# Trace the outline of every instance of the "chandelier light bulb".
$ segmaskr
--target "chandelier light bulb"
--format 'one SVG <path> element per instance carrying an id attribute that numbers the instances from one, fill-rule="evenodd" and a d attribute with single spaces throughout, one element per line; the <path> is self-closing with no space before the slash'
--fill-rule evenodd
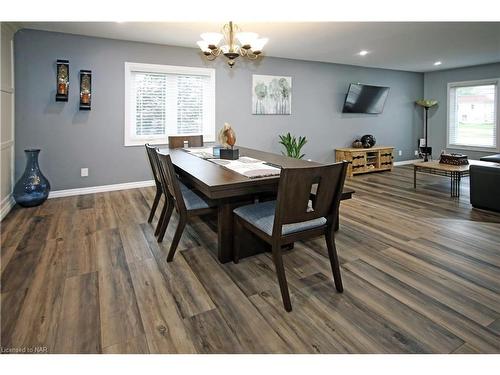
<path id="1" fill-rule="evenodd" d="M 208 46 L 208 43 L 205 41 L 198 41 L 197 44 L 200 48 L 202 51 L 203 52 L 209 52 L 211 51 Z"/>
<path id="2" fill-rule="evenodd" d="M 199 36 L 207 43 L 208 46 L 216 46 L 219 44 L 223 37 L 223 35 L 219 33 L 211 32 L 206 32 L 208 33 L 203 33 Z"/>
<path id="3" fill-rule="evenodd" d="M 254 41 L 255 42 L 258 38 L 258 34 L 253 32 L 240 32 L 236 34 L 236 37 L 240 43 L 242 47 L 246 47 L 250 46 L 253 48 Z"/>
<path id="4" fill-rule="evenodd" d="M 261 52 L 263 48 L 266 44 L 268 42 L 268 38 L 259 38 L 254 41 L 251 46 L 253 51 L 257 51 Z"/>

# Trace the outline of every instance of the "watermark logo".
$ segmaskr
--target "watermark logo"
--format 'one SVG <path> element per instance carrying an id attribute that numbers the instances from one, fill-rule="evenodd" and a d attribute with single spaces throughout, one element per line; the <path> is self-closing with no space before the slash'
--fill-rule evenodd
<path id="1" fill-rule="evenodd" d="M 32 346 L 10 347 L 6 347 L 0 346 L 0 354 L 39 354 L 48 353 L 48 347 L 44 346 Z"/>

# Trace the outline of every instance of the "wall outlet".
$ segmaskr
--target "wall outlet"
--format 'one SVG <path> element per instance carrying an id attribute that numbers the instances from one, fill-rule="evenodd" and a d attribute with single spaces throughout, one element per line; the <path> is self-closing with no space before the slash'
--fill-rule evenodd
<path id="1" fill-rule="evenodd" d="M 81 177 L 88 177 L 88 172 L 89 174 L 88 168 L 81 168 Z"/>
<path id="2" fill-rule="evenodd" d="M 398 156 L 402 156 L 402 150 L 398 150 Z"/>
<path id="3" fill-rule="evenodd" d="M 414 153 L 415 156 L 418 156 L 419 154 L 418 150 L 415 150 Z"/>

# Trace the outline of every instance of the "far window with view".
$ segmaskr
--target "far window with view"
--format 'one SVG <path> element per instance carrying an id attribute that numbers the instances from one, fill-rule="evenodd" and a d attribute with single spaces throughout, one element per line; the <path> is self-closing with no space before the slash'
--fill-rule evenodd
<path id="1" fill-rule="evenodd" d="M 448 89 L 448 112 L 448 148 L 458 148 L 484 150 L 497 150 L 499 145 L 498 138 L 498 86 L 499 80 L 493 80 L 453 83 L 449 84 Z"/>
<path id="2" fill-rule="evenodd" d="M 133 63 L 125 63 L 125 146 L 141 145 L 146 143 L 157 144 L 166 144 L 168 136 L 175 135 L 203 135 L 205 141 L 214 141 L 215 135 L 215 73 L 212 69 Z"/>

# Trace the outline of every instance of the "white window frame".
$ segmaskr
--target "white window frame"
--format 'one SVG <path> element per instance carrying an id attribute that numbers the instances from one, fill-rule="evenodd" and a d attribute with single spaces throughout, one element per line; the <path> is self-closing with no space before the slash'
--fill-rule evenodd
<path id="1" fill-rule="evenodd" d="M 131 72 L 161 73 L 170 74 L 204 75 L 210 77 L 211 83 L 211 91 L 208 96 L 209 100 L 208 107 L 207 121 L 203 125 L 203 134 L 205 142 L 215 142 L 215 94 L 216 90 L 215 85 L 215 69 L 180 66 L 125 62 L 125 99 L 124 146 L 142 146 L 146 143 L 157 145 L 168 145 L 168 136 L 178 134 L 168 134 L 156 136 L 137 136 L 131 133 L 134 126 L 131 116 L 132 109 L 131 90 L 132 85 L 131 76 Z"/>
<path id="2" fill-rule="evenodd" d="M 449 82 L 447 86 L 447 110 L 446 133 L 446 144 L 448 149 L 466 150 L 475 151 L 491 152 L 496 151 L 500 151 L 500 92 L 499 88 L 500 84 L 500 78 L 489 79 L 454 82 Z M 457 87 L 486 85 L 488 84 L 495 84 L 496 90 L 495 95 L 496 99 L 496 103 L 494 115 L 494 123 L 496 127 L 496 147 L 489 147 L 471 146 L 454 144 L 450 144 L 450 94 L 450 90 Z"/>

